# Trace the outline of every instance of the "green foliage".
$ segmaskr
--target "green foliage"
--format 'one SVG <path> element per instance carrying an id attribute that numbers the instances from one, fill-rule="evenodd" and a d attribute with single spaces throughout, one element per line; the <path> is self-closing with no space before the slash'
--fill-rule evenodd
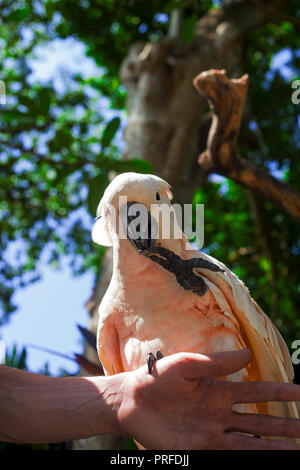
<path id="1" fill-rule="evenodd" d="M 0 141 L 0 222 L 1 226 L 0 245 L 1 258 L 0 271 L 0 325 L 5 323 L 15 308 L 12 297 L 17 289 L 39 279 L 38 261 L 47 246 L 47 262 L 54 267 L 58 267 L 62 256 L 69 255 L 73 272 L 79 274 L 90 268 L 97 272 L 104 251 L 97 248 L 91 242 L 90 233 L 98 202 L 107 184 L 109 171 L 152 171 L 149 163 L 136 160 L 120 163 L 120 153 L 114 142 L 120 123 L 119 115 L 107 123 L 99 110 L 99 103 L 103 98 L 101 86 L 98 78 L 87 80 L 77 74 L 65 79 L 63 91 L 56 89 L 54 82 L 44 83 L 32 79 L 30 60 L 36 56 L 36 47 L 47 43 L 56 38 L 51 20 L 50 4 L 46 5 L 38 0 L 33 3 L 20 0 L 1 2 L 3 14 L 0 23 L 1 49 L 0 55 L 3 66 L 0 78 L 6 84 L 7 103 L 1 106 Z M 61 229 L 66 219 L 72 215 L 72 222 L 65 231 Z M 120 88 L 117 78 L 113 89 Z M 82 208 L 89 213 L 89 218 Z"/>
<path id="2" fill-rule="evenodd" d="M 5 364 L 6 366 L 16 368 L 22 370 L 27 370 L 26 359 L 27 354 L 25 348 L 22 348 L 21 352 L 17 352 L 17 346 L 13 345 L 11 352 L 7 351 L 6 350 L 5 360 Z"/>
<path id="3" fill-rule="evenodd" d="M 126 450 L 138 450 L 138 449 L 133 439 L 128 439 L 128 441 L 127 445 Z"/>
<path id="4" fill-rule="evenodd" d="M 139 0 L 135 2 L 129 2 L 125 0 L 118 1 L 94 0 L 87 2 L 75 2 L 71 0 L 65 0 L 59 3 L 54 1 L 48 0 L 46 4 L 48 15 L 53 15 L 58 9 L 61 15 L 60 20 L 56 27 L 56 31 L 60 37 L 68 37 L 76 31 L 77 36 L 86 42 L 87 46 L 87 54 L 93 57 L 100 66 L 105 65 L 110 72 L 111 75 L 118 76 L 118 72 L 119 64 L 126 54 L 129 47 L 136 41 L 142 41 L 152 35 L 159 37 L 163 37 L 166 32 L 166 25 L 158 21 L 154 16 L 159 12 L 163 11 L 165 2 L 162 0 L 153 0 L 150 2 L 146 2 Z M 143 24 L 146 28 L 146 33 L 141 32 L 140 26 Z"/>
<path id="5" fill-rule="evenodd" d="M 103 132 L 103 134 L 101 140 L 102 149 L 103 149 L 109 146 L 120 125 L 120 119 L 119 117 L 115 117 L 108 123 Z"/>
<path id="6" fill-rule="evenodd" d="M 187 43 L 191 42 L 194 36 L 195 29 L 198 18 L 196 14 L 193 15 L 185 19 L 182 26 L 181 35 L 182 40 Z"/>
<path id="7" fill-rule="evenodd" d="M 90 214 L 96 214 L 96 210 L 99 203 L 99 201 L 105 190 L 105 189 L 109 183 L 108 176 L 107 174 L 100 174 L 94 178 L 90 181 L 88 199 L 88 206 Z"/>
<path id="8" fill-rule="evenodd" d="M 210 0 L 195 1 L 191 0 L 178 1 L 154 0 L 147 2 L 143 0 L 130 1 L 124 0 L 89 0 L 89 2 L 75 2 L 71 0 L 47 0 L 46 6 L 49 17 L 58 11 L 61 16 L 56 26 L 56 33 L 61 37 L 67 37 L 75 33 L 83 41 L 87 44 L 87 55 L 93 57 L 98 65 L 106 69 L 105 75 L 98 82 L 98 87 L 103 93 L 112 97 L 114 106 L 123 105 L 122 90 L 118 92 L 116 88 L 120 89 L 119 77 L 119 68 L 130 47 L 137 42 L 157 41 L 165 37 L 168 30 L 168 20 L 172 9 L 181 9 L 184 15 L 184 28 L 183 39 L 188 42 L 194 30 L 196 18 L 200 18 L 208 9 L 214 6 L 214 2 Z M 193 21 L 189 20 L 192 15 Z"/>

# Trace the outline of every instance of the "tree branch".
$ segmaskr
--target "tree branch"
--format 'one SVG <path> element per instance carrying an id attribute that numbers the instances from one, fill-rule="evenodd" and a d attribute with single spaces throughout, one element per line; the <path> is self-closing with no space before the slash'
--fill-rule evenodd
<path id="1" fill-rule="evenodd" d="M 199 157 L 199 163 L 207 172 L 220 174 L 229 178 L 247 188 L 258 193 L 278 207 L 282 208 L 300 222 L 300 194 L 284 183 L 271 176 L 265 169 L 257 167 L 238 155 L 236 147 L 248 84 L 248 76 L 244 75 L 239 79 L 229 79 L 225 71 L 212 69 L 201 73 L 194 80 L 194 87 L 206 97 L 213 111 L 213 118 L 208 138 L 207 149 Z"/>

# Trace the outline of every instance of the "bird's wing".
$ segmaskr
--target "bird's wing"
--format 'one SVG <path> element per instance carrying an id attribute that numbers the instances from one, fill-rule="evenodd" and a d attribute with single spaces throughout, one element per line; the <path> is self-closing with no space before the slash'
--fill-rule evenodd
<path id="1" fill-rule="evenodd" d="M 292 382 L 294 375 L 293 369 L 288 349 L 284 340 L 275 326 L 251 297 L 248 290 L 242 281 L 234 274 L 222 263 L 205 253 L 194 250 L 192 251 L 185 251 L 185 257 L 191 258 L 196 257 L 201 257 L 220 266 L 225 272 L 215 272 L 205 269 L 197 268 L 197 272 L 201 275 L 215 298 L 218 304 L 223 311 L 233 315 L 237 318 L 244 341 L 251 350 L 253 354 L 253 358 L 252 362 L 255 373 L 255 380 L 260 380 L 274 382 Z M 277 403 L 273 402 L 263 406 L 263 410 L 267 405 L 267 413 L 279 416 L 289 416 L 297 418 L 299 417 L 296 404 L 292 403 Z"/>
<path id="2" fill-rule="evenodd" d="M 116 328 L 113 323 L 109 318 L 103 319 L 100 318 L 98 326 L 97 340 L 97 344 L 99 357 L 106 375 L 112 375 L 124 372 L 124 368 L 122 362 L 120 351 L 120 346 L 118 333 Z"/>

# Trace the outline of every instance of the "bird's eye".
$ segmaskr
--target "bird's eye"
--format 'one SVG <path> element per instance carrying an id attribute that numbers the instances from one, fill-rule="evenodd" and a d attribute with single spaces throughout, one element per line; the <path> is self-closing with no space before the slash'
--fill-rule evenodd
<path id="1" fill-rule="evenodd" d="M 158 192 L 156 194 L 156 200 L 160 200 L 160 196 Z"/>

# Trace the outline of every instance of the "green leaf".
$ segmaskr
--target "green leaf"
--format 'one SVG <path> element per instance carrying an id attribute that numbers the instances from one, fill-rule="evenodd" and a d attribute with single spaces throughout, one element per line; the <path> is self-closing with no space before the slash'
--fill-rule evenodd
<path id="1" fill-rule="evenodd" d="M 89 184 L 89 191 L 87 201 L 88 209 L 91 215 L 94 217 L 96 216 L 96 211 L 100 200 L 103 195 L 104 192 L 109 183 L 108 177 L 107 174 L 101 174 L 92 179 Z"/>
<path id="2" fill-rule="evenodd" d="M 104 130 L 101 141 L 101 144 L 103 149 L 109 146 L 118 129 L 120 125 L 120 119 L 119 117 L 115 117 L 109 122 Z"/>
<path id="3" fill-rule="evenodd" d="M 110 169 L 119 173 L 126 172 L 134 172 L 146 174 L 148 173 L 152 173 L 153 169 L 152 165 L 146 160 L 138 159 L 133 159 L 129 160 L 120 160 L 112 161 L 110 164 Z"/>
<path id="4" fill-rule="evenodd" d="M 185 8 L 186 6 L 186 2 L 182 0 L 183 1 L 176 0 L 175 0 L 167 2 L 164 6 L 164 11 L 166 12 L 170 12 L 173 10 L 180 10 Z"/>
<path id="5" fill-rule="evenodd" d="M 49 89 L 47 88 L 43 88 L 39 93 L 39 97 L 41 108 L 44 112 L 45 114 L 49 112 L 50 104 L 51 106 L 51 93 Z"/>
<path id="6" fill-rule="evenodd" d="M 127 443 L 126 450 L 136 450 L 138 449 L 133 439 L 131 438 L 129 438 Z"/>
<path id="7" fill-rule="evenodd" d="M 181 37 L 184 42 L 187 43 L 191 42 L 194 36 L 195 29 L 198 17 L 196 15 L 192 15 L 183 22 L 181 33 Z"/>
<path id="8" fill-rule="evenodd" d="M 27 356 L 26 350 L 24 347 L 23 349 L 18 360 L 16 368 L 23 370 L 26 369 L 26 354 Z"/>
<path id="9" fill-rule="evenodd" d="M 288 33 L 292 32 L 294 28 L 293 29 L 293 25 L 289 22 L 287 21 L 283 21 L 285 22 L 282 22 L 280 26 L 281 26 L 282 31 L 284 31 L 284 33 Z"/>
<path id="10" fill-rule="evenodd" d="M 11 365 L 14 366 L 15 364 L 16 356 L 17 352 L 17 348 L 15 344 L 14 343 L 13 349 L 10 360 L 11 361 Z"/>
<path id="11" fill-rule="evenodd" d="M 26 7 L 25 8 L 14 10 L 11 14 L 7 16 L 6 21 L 12 21 L 17 22 L 21 21 L 30 16 L 30 12 L 31 12 L 30 8 Z"/>

